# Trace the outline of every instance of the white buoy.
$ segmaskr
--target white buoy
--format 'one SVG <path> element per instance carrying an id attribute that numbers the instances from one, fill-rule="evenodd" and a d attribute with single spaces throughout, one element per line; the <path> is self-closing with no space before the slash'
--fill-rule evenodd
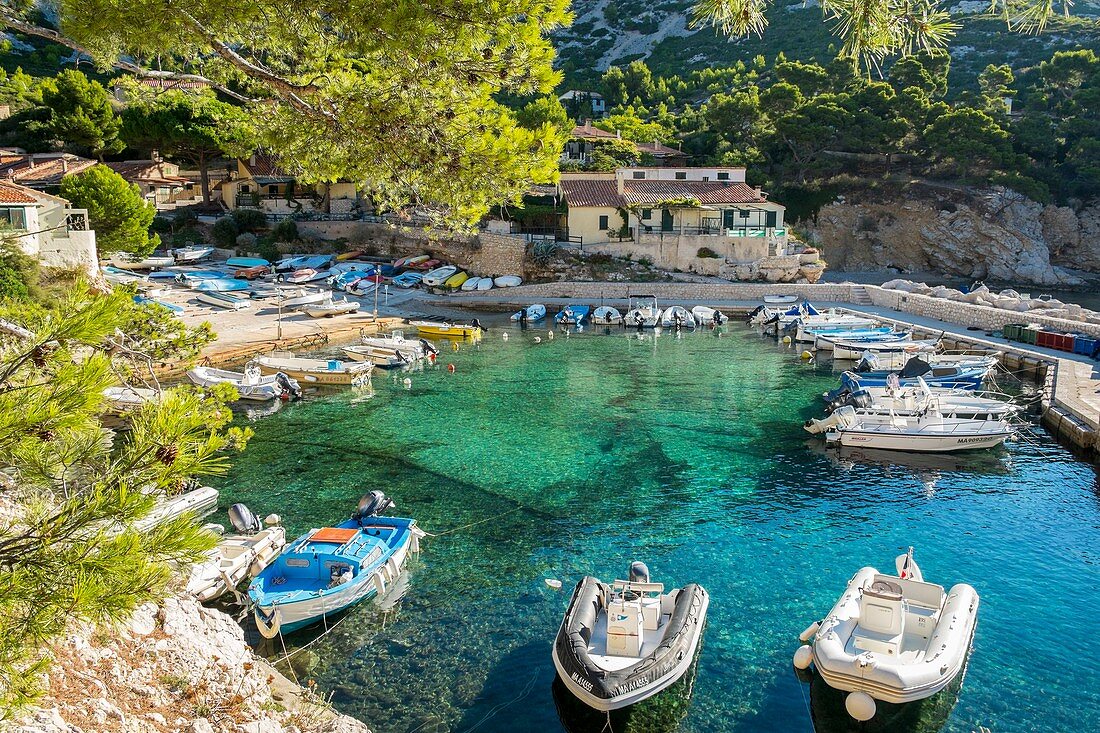
<path id="1" fill-rule="evenodd" d="M 799 647 L 794 654 L 793 661 L 794 666 L 796 669 L 803 670 L 808 669 L 812 661 L 812 650 L 810 646 L 804 644 Z"/>
<path id="2" fill-rule="evenodd" d="M 509 338 L 509 334 L 506 332 L 504 332 L 502 337 L 504 341 L 507 341 Z"/>
<path id="3" fill-rule="evenodd" d="M 786 345 L 790 345 L 792 342 L 792 338 L 789 336 L 784 336 L 782 340 L 782 343 Z"/>
<path id="4" fill-rule="evenodd" d="M 542 340 L 541 337 L 536 336 L 535 338 L 534 336 L 534 343 L 539 344 L 543 341 Z"/>
<path id="5" fill-rule="evenodd" d="M 861 722 L 865 722 L 873 718 L 876 712 L 876 702 L 870 695 L 864 692 L 852 692 L 845 698 L 845 706 L 848 713 L 856 720 Z"/>
<path id="6" fill-rule="evenodd" d="M 406 390 L 411 389 L 412 383 L 412 379 L 407 377 L 403 379 L 403 385 Z"/>
<path id="7" fill-rule="evenodd" d="M 803 642 L 808 642 L 817 632 L 820 627 L 820 622 L 814 622 L 803 631 L 799 636 L 799 640 Z"/>
<path id="8" fill-rule="evenodd" d="M 278 526 L 281 522 L 281 516 L 275 513 L 273 513 L 264 518 L 264 524 L 269 527 L 274 526 Z"/>
<path id="9" fill-rule="evenodd" d="M 560 590 L 562 587 L 562 581 L 557 579 L 548 578 L 543 582 L 550 588 L 556 590 Z"/>
<path id="10" fill-rule="evenodd" d="M 555 336 L 554 331 L 549 329 L 548 334 L 548 338 L 549 340 L 553 340 Z"/>

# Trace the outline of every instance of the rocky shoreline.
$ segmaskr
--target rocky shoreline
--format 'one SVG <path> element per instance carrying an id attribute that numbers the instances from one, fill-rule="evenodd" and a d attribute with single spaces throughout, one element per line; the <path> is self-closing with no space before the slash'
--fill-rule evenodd
<path id="1" fill-rule="evenodd" d="M 240 626 L 228 615 L 181 595 L 141 607 L 125 626 L 112 630 L 77 628 L 52 644 L 48 651 L 55 658 L 47 673 L 46 694 L 18 720 L 0 726 L 0 730 L 22 733 L 371 733 L 362 722 L 335 712 L 322 698 L 290 681 L 252 651 Z"/>

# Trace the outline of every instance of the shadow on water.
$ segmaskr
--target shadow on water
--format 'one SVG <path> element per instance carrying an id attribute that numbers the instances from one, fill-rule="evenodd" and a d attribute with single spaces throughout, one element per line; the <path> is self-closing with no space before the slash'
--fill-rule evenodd
<path id="1" fill-rule="evenodd" d="M 550 643 L 544 640 L 530 642 L 514 648 L 500 658 L 489 672 L 479 693 L 466 705 L 462 719 L 448 730 L 469 733 L 480 730 L 536 730 L 551 731 L 555 728 L 553 718 L 548 706 L 536 701 L 549 695 L 549 686 L 556 676 L 550 652 Z"/>
<path id="2" fill-rule="evenodd" d="M 653 697 L 623 709 L 605 713 L 589 707 L 576 698 L 565 686 L 554 672 L 552 692 L 555 707 L 562 727 L 569 733 L 668 733 L 678 730 L 689 711 L 702 647 L 702 642 L 693 663 L 684 676 L 670 687 Z"/>
<path id="3" fill-rule="evenodd" d="M 846 711 L 845 700 L 848 693 L 828 686 L 819 675 L 813 674 L 810 683 L 810 707 L 815 733 L 937 733 L 945 726 L 959 696 L 965 669 L 946 689 L 926 699 L 902 705 L 877 701 L 876 715 L 869 721 L 861 723 L 853 719 Z"/>

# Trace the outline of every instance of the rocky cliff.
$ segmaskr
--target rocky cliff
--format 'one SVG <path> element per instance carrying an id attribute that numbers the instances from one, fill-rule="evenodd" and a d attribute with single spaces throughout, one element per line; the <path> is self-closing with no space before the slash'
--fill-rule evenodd
<path id="1" fill-rule="evenodd" d="M 191 597 L 169 597 L 158 605 L 148 604 L 139 610 L 125 627 L 111 632 L 76 628 L 49 649 L 54 661 L 48 673 L 47 694 L 20 720 L 0 724 L 0 732 L 23 733 L 370 733 L 364 724 L 333 711 L 318 698 L 283 677 L 250 650 L 240 626 L 227 614 L 203 607 Z"/>
<path id="2" fill-rule="evenodd" d="M 1005 188 L 977 189 L 927 185 L 910 185 L 891 191 L 860 192 L 842 197 L 819 210 L 816 220 L 803 227 L 805 232 L 822 251 L 833 270 L 862 271 L 931 272 L 957 277 L 1045 285 L 1081 285 L 1083 280 L 1063 268 L 1100 273 L 1100 204 L 1075 209 L 1042 205 Z"/>

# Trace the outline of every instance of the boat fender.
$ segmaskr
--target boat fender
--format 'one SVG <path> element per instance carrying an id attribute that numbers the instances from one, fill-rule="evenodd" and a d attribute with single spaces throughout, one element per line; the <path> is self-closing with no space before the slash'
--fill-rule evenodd
<path id="1" fill-rule="evenodd" d="M 405 389 L 407 390 L 411 389 L 412 383 L 412 382 L 411 378 L 405 377 L 407 378 L 404 378 L 402 383 Z"/>
<path id="2" fill-rule="evenodd" d="M 799 641 L 806 642 L 815 635 L 821 626 L 820 622 L 814 622 L 805 629 L 799 636 Z"/>
<path id="3" fill-rule="evenodd" d="M 546 585 L 550 588 L 554 590 L 561 590 L 563 585 L 561 580 L 556 579 L 546 578 L 544 581 Z"/>
<path id="4" fill-rule="evenodd" d="M 506 332 L 505 331 L 502 335 L 502 340 L 504 341 L 508 341 L 509 337 L 509 334 Z"/>
<path id="5" fill-rule="evenodd" d="M 555 336 L 553 330 L 549 330 L 547 336 L 548 340 L 553 340 Z"/>
<path id="6" fill-rule="evenodd" d="M 454 352 L 458 352 L 459 348 L 459 346 L 457 342 L 452 342 L 451 344 L 453 353 Z"/>
<path id="7" fill-rule="evenodd" d="M 541 337 L 536 336 L 534 339 L 534 343 L 539 344 L 543 341 L 542 340 Z"/>
<path id="8" fill-rule="evenodd" d="M 383 579 L 381 569 L 373 575 L 373 579 L 377 594 L 380 596 L 384 595 L 386 586 L 385 580 Z"/>
<path id="9" fill-rule="evenodd" d="M 813 354 L 808 350 L 805 350 L 801 353 L 800 358 L 805 361 L 811 360 L 813 358 Z"/>
<path id="10" fill-rule="evenodd" d="M 793 658 L 793 664 L 796 669 L 801 670 L 808 669 L 812 661 L 812 650 L 809 645 L 803 644 L 796 649 Z"/>
<path id="11" fill-rule="evenodd" d="M 782 343 L 788 346 L 792 344 L 792 340 L 790 336 L 784 336 L 782 340 Z"/>
<path id="12" fill-rule="evenodd" d="M 856 720 L 861 722 L 865 722 L 873 718 L 876 712 L 876 704 L 874 699 L 868 694 L 864 692 L 852 692 L 845 698 L 845 707 L 848 713 Z"/>
<path id="13" fill-rule="evenodd" d="M 447 368 L 449 373 L 453 373 L 452 374 L 456 372 L 456 368 L 454 364 L 453 363 L 449 363 Z"/>

